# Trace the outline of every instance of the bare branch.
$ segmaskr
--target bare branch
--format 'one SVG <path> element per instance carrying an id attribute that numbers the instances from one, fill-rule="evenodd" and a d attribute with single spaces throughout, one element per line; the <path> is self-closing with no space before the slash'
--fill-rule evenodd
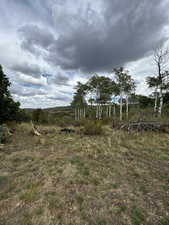
<path id="1" fill-rule="evenodd" d="M 158 67 L 158 71 L 159 69 L 161 73 L 163 69 L 164 70 L 168 59 L 169 57 L 169 52 L 168 48 L 166 48 L 161 45 L 159 47 L 155 49 L 154 54 L 154 61 L 156 65 Z"/>

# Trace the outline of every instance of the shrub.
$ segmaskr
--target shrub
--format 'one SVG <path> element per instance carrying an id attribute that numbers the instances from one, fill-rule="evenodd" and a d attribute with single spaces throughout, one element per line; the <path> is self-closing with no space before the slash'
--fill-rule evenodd
<path id="1" fill-rule="evenodd" d="M 86 119 L 83 119 L 79 120 L 74 120 L 72 121 L 72 125 L 75 127 L 79 127 L 84 126 L 87 122 L 87 120 Z"/>
<path id="2" fill-rule="evenodd" d="M 103 134 L 103 129 L 102 125 L 100 121 L 87 121 L 85 125 L 84 124 L 84 128 L 83 133 L 86 135 L 99 135 Z"/>
<path id="3" fill-rule="evenodd" d="M 43 124 L 47 124 L 48 122 L 48 112 L 44 111 L 46 110 L 39 109 L 37 109 L 33 111 L 32 114 L 32 120 L 36 123 Z"/>

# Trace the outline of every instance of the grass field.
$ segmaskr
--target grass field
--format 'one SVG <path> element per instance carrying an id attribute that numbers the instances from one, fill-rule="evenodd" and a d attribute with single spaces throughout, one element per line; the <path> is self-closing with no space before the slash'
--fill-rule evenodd
<path id="1" fill-rule="evenodd" d="M 9 142 L 0 148 L 0 225 L 169 225 L 169 134 L 149 133 L 129 134 L 125 132 L 114 130 L 105 125 L 105 134 L 101 136 L 85 136 L 79 132 L 72 134 L 59 134 L 59 128 L 55 127 L 43 127 L 41 128 L 49 132 L 41 137 L 33 137 L 30 133 L 31 127 L 27 124 L 22 124 L 17 127 L 16 132 L 11 136 Z"/>

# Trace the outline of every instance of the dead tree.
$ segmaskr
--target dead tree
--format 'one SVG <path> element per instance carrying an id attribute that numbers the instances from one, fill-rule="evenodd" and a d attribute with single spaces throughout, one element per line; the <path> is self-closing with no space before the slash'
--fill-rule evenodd
<path id="1" fill-rule="evenodd" d="M 164 46 L 161 46 L 155 50 L 154 53 L 154 62 L 157 68 L 158 76 L 159 93 L 159 98 L 160 104 L 159 102 L 158 113 L 160 117 L 162 113 L 163 103 L 163 95 L 164 85 L 165 77 L 164 72 L 165 74 L 166 65 L 169 54 L 169 53 L 168 49 L 163 47 Z M 157 99 L 156 100 L 157 102 Z"/>

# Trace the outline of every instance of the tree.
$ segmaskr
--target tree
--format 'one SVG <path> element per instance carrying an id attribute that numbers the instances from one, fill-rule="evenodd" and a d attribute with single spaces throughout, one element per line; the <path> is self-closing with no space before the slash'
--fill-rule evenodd
<path id="1" fill-rule="evenodd" d="M 168 71 L 165 70 L 166 64 L 169 54 L 169 53 L 168 49 L 163 47 L 164 46 L 159 46 L 154 52 L 154 62 L 156 66 L 157 70 L 157 77 L 153 77 L 151 78 L 155 78 L 156 88 L 156 93 L 158 88 L 159 90 L 159 102 L 158 113 L 160 117 L 162 113 L 163 103 L 163 90 L 167 90 L 166 89 L 168 86 L 168 78 L 167 80 L 169 74 Z M 155 102 L 157 102 L 157 97 L 158 99 L 157 95 L 156 98 Z M 152 79 L 151 81 L 153 81 Z"/>
<path id="2" fill-rule="evenodd" d="M 139 107 L 145 109 L 143 108 L 152 107 L 153 103 L 153 99 L 150 97 L 142 95 L 135 95 L 136 101 L 138 101 Z"/>
<path id="3" fill-rule="evenodd" d="M 8 89 L 10 85 L 10 83 L 6 75 L 4 74 L 2 66 L 0 64 L 0 97 L 1 101 L 4 97 L 10 97 L 10 93 Z"/>
<path id="4" fill-rule="evenodd" d="M 88 99 L 88 101 L 91 105 L 92 108 L 94 101 L 95 103 L 95 99 L 91 97 L 91 98 Z"/>
<path id="5" fill-rule="evenodd" d="M 2 66 L 0 64 L 0 124 L 1 124 L 5 122 L 13 120 L 17 120 L 18 116 L 20 103 L 18 102 L 14 102 L 10 94 L 9 87 L 10 87 L 10 83 L 9 80 L 5 74 L 4 74 Z"/>
<path id="6" fill-rule="evenodd" d="M 87 83 L 89 88 L 89 92 L 94 95 L 95 95 L 96 99 L 95 98 L 96 108 L 96 117 L 97 119 L 101 119 L 103 116 L 103 106 L 106 105 L 107 105 L 107 115 L 111 116 L 111 105 L 109 104 L 111 101 L 112 96 L 115 86 L 115 82 L 113 81 L 108 77 L 101 76 L 95 75 L 91 77 Z"/>
<path id="7" fill-rule="evenodd" d="M 147 80 L 146 81 L 149 87 L 149 88 L 153 88 L 155 89 L 153 94 L 154 96 L 155 101 L 154 102 L 154 113 L 156 114 L 158 109 L 157 105 L 158 107 L 158 102 L 159 92 L 158 94 L 159 81 L 158 77 L 147 77 Z"/>
<path id="8" fill-rule="evenodd" d="M 125 94 L 126 97 L 126 115 L 128 118 L 128 96 L 133 92 L 131 91 L 135 91 L 135 83 L 133 79 L 132 79 L 130 75 L 128 75 L 126 71 L 125 72 L 123 67 L 119 67 L 121 68 L 115 69 L 113 70 L 115 74 L 115 78 L 118 90 L 117 91 L 117 92 L 120 96 L 120 120 L 122 120 L 123 103 L 123 98 Z"/>
<path id="9" fill-rule="evenodd" d="M 75 94 L 74 95 L 73 102 L 72 100 L 71 106 L 75 108 L 75 120 L 80 120 L 81 118 L 85 118 L 86 116 L 86 109 L 87 103 L 85 99 L 85 97 L 88 91 L 88 86 L 85 84 L 80 83 L 82 82 L 78 82 L 75 88 L 76 90 Z"/>
<path id="10" fill-rule="evenodd" d="M 37 109 L 33 111 L 32 114 L 32 120 L 35 122 L 40 123 L 41 121 L 41 115 L 43 114 L 43 110 L 41 109 Z"/>

